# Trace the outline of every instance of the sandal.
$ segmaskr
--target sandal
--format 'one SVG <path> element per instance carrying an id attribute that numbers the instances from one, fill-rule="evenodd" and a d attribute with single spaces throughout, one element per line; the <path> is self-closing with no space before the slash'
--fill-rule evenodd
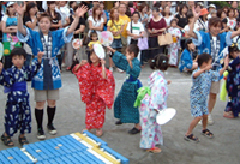
<path id="1" fill-rule="evenodd" d="M 102 129 L 96 129 L 96 135 L 99 137 L 103 135 L 103 133 Z"/>
<path id="2" fill-rule="evenodd" d="M 192 134 L 188 135 L 185 135 L 184 139 L 187 141 L 192 141 L 199 142 L 199 139 Z"/>
<path id="3" fill-rule="evenodd" d="M 19 145 L 21 146 L 29 144 L 29 142 L 24 135 L 23 139 L 22 137 L 21 139 L 19 135 L 18 142 L 19 140 Z"/>
<path id="4" fill-rule="evenodd" d="M 202 134 L 205 136 L 206 136 L 210 139 L 214 138 L 214 134 L 209 131 L 211 130 L 207 129 L 203 129 L 205 130 L 202 130 Z"/>
<path id="5" fill-rule="evenodd" d="M 5 146 L 11 147 L 14 146 L 13 142 L 11 138 L 11 136 L 5 136 L 5 134 L 2 134 L 1 137 L 2 142 L 3 141 Z"/>
<path id="6" fill-rule="evenodd" d="M 146 150 L 146 152 L 157 153 L 161 153 L 162 150 L 160 148 L 156 147 L 152 147 L 152 148 Z"/>

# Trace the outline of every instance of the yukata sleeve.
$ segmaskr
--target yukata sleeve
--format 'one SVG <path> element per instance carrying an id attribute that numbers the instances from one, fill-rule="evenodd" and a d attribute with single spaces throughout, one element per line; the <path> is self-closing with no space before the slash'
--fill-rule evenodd
<path id="1" fill-rule="evenodd" d="M 26 81 L 31 81 L 37 73 L 38 71 L 41 67 L 41 63 L 37 62 L 37 60 L 33 60 L 31 66 L 32 67 L 27 67 L 26 69 L 26 73 L 27 77 L 26 75 Z"/>
<path id="2" fill-rule="evenodd" d="M 59 50 L 65 43 L 70 43 L 73 37 L 73 33 L 71 33 L 67 35 L 67 31 L 69 27 L 65 27 L 64 29 L 55 31 L 53 32 L 53 36 L 55 39 L 56 42 L 57 40 L 57 45 L 59 46 Z"/>
<path id="3" fill-rule="evenodd" d="M 13 77 L 12 73 L 12 69 L 10 68 L 6 70 L 5 69 L 4 78 L 4 86 L 9 87 L 11 87 L 13 84 L 13 79 L 12 75 Z"/>
<path id="4" fill-rule="evenodd" d="M 114 55 L 113 55 L 112 59 L 116 67 L 126 71 L 127 67 L 128 67 L 128 63 L 125 55 L 121 54 L 119 51 L 115 51 Z"/>
<path id="5" fill-rule="evenodd" d="M 210 70 L 211 77 L 211 81 L 220 81 L 221 79 L 220 72 L 216 71 Z"/>
<path id="6" fill-rule="evenodd" d="M 107 75 L 107 79 L 103 79 L 102 76 L 102 71 L 99 71 L 99 73 L 98 77 L 99 77 L 97 85 L 99 85 L 95 88 L 97 88 L 97 95 L 102 98 L 102 99 L 106 105 L 107 105 L 108 109 L 112 109 L 112 108 L 114 101 L 115 84 L 114 77 L 112 73 L 113 72 L 111 72 L 107 69 L 106 71 Z M 98 68 L 101 69 L 103 68 Z"/>
<path id="7" fill-rule="evenodd" d="M 132 61 L 132 69 L 131 66 L 128 64 L 126 71 L 126 73 L 131 75 L 133 79 L 133 80 L 137 80 L 139 76 L 141 68 L 140 70 L 140 66 L 138 61 L 137 61 Z"/>
<path id="8" fill-rule="evenodd" d="M 73 69 L 73 72 L 76 76 L 78 80 L 80 95 L 80 96 L 82 100 L 85 104 L 89 104 L 91 102 L 91 98 L 92 92 L 91 94 L 92 84 L 90 80 L 90 74 L 91 68 L 89 63 L 88 63 L 86 64 L 85 65 L 81 67 L 77 70 L 76 69 L 77 66 L 76 65 Z"/>
<path id="9" fill-rule="evenodd" d="M 165 87 L 164 84 L 164 80 L 162 77 L 161 79 L 157 79 L 154 84 L 151 88 L 151 98 L 149 108 L 152 109 L 159 109 L 159 105 L 160 107 L 160 109 L 162 109 L 161 107 L 164 103 L 164 100 L 166 92 L 167 92 Z"/>
<path id="10" fill-rule="evenodd" d="M 5 69 L 3 68 L 0 75 L 0 85 L 4 85 L 5 78 L 4 77 L 5 73 Z"/>
<path id="11" fill-rule="evenodd" d="M 192 31 L 197 35 L 197 39 L 193 38 L 192 39 L 193 44 L 197 46 L 199 46 L 204 43 L 205 42 L 203 42 L 205 37 L 205 33 L 201 31 Z"/>
<path id="12" fill-rule="evenodd" d="M 228 31 L 230 32 L 225 33 L 227 32 L 221 34 L 221 37 L 225 37 L 224 38 L 226 41 L 226 45 L 229 46 L 233 44 L 233 39 L 231 38 L 232 34 L 232 31 Z"/>
<path id="13" fill-rule="evenodd" d="M 192 62 L 193 64 L 191 56 L 187 54 L 189 53 L 186 51 L 184 51 L 182 55 L 183 55 L 182 58 L 182 62 L 181 60 L 182 64 L 183 66 L 184 64 L 184 69 L 186 66 L 187 69 L 191 69 L 192 67 Z"/>
<path id="14" fill-rule="evenodd" d="M 20 42 L 28 44 L 30 47 L 34 46 L 34 35 L 35 37 L 37 32 L 33 31 L 29 28 L 25 26 L 24 27 L 26 31 L 26 35 L 25 36 L 21 33 L 19 31 L 17 32 L 17 36 Z"/>

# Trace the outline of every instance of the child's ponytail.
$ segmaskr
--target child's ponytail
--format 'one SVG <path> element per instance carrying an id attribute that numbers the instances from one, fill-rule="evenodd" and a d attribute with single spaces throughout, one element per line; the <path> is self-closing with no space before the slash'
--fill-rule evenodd
<path id="1" fill-rule="evenodd" d="M 149 65 L 151 69 L 155 69 L 156 67 L 156 57 L 155 57 L 151 59 L 150 58 Z"/>

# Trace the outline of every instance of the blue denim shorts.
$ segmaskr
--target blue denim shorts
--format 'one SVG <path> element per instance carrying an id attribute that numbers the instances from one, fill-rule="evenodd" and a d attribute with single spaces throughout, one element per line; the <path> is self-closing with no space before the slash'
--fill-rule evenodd
<path id="1" fill-rule="evenodd" d="M 121 49 L 122 48 L 121 39 L 121 38 L 117 39 L 114 39 L 112 44 L 112 48 L 115 49 Z"/>

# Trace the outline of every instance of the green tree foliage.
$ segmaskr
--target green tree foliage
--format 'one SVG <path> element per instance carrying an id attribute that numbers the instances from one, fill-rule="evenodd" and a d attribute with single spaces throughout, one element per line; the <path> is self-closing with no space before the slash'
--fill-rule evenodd
<path id="1" fill-rule="evenodd" d="M 231 6 L 230 2 L 229 4 L 228 1 L 210 1 L 207 3 L 211 4 L 211 3 L 215 4 L 217 8 L 222 8 L 226 6 L 228 7 L 232 7 Z"/>

